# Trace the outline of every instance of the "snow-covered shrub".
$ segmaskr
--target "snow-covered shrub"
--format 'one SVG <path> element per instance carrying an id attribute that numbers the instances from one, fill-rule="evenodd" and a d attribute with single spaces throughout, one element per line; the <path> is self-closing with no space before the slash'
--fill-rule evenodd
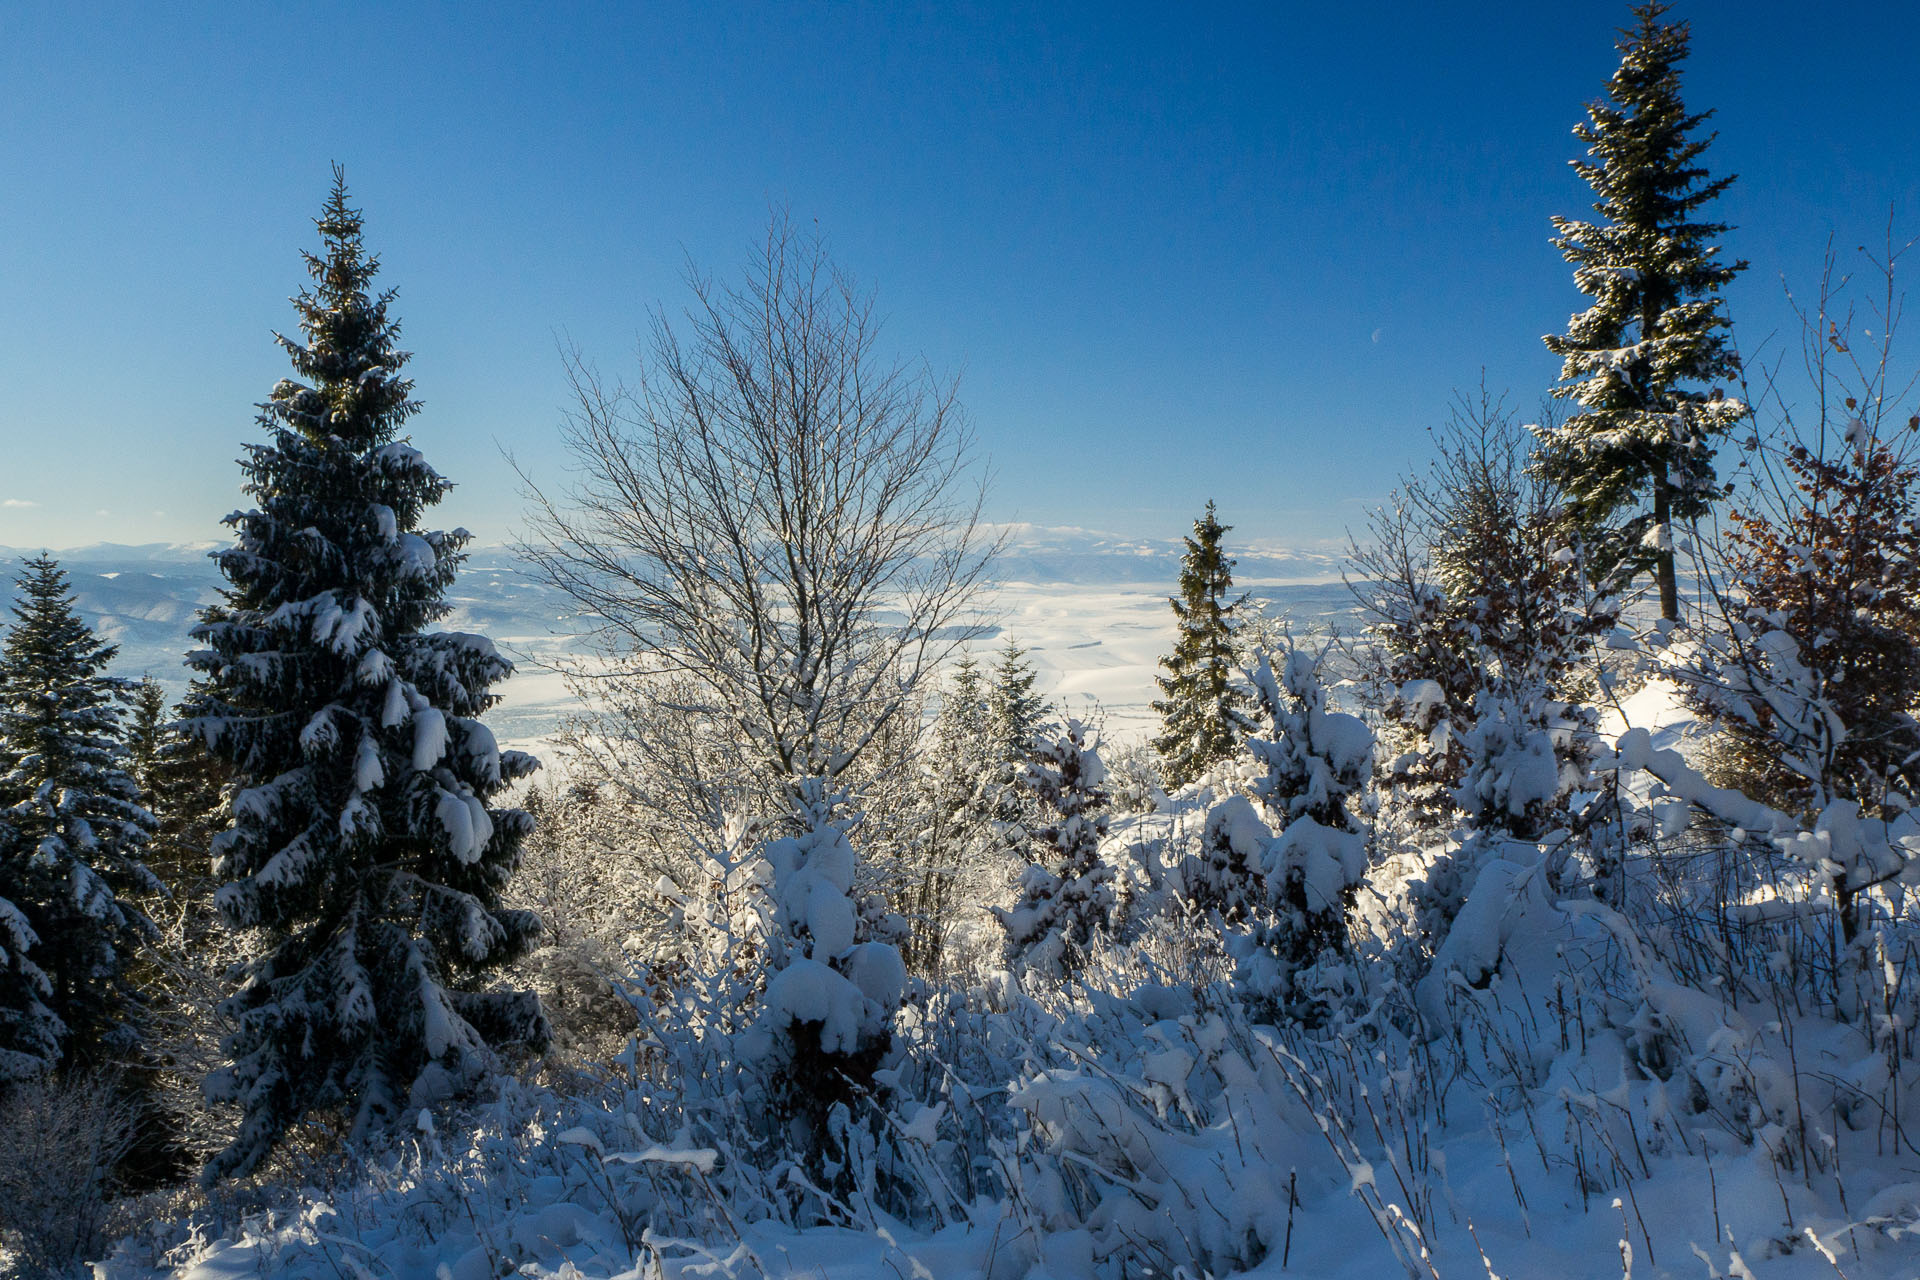
<path id="1" fill-rule="evenodd" d="M 1232 795 L 1206 808 L 1196 852 L 1186 855 L 1179 865 L 1179 889 L 1188 906 L 1202 915 L 1217 913 L 1222 923 L 1231 926 L 1245 924 L 1267 904 L 1267 892 L 1262 870 L 1267 849 L 1274 835 L 1246 796 Z"/>
<path id="2" fill-rule="evenodd" d="M 803 781 L 798 794 L 800 834 L 769 841 L 761 852 L 771 872 L 772 929 L 768 937 L 767 978 L 755 1024 L 737 1047 L 767 1086 L 774 1113 L 791 1124 L 795 1148 L 809 1156 L 814 1173 L 833 1165 L 844 1175 L 849 1130 L 867 1119 L 853 1115 L 892 1045 L 892 1020 L 905 993 L 907 975 L 901 954 L 893 943 L 872 937 L 853 896 L 856 856 L 846 829 L 852 820 L 838 812 L 844 800 L 819 779 Z"/>
<path id="3" fill-rule="evenodd" d="M 1886 986 L 1897 979 L 1877 958 L 1886 948 L 1885 926 L 1904 911 L 1907 886 L 1920 884 L 1920 815 L 1908 809 L 1889 820 L 1863 815 L 1856 799 L 1831 799 L 1809 825 L 1730 789 L 1715 786 L 1673 750 L 1654 748 L 1648 731 L 1636 727 L 1621 736 L 1611 769 L 1644 771 L 1658 780 L 1657 808 L 1665 800 L 1665 822 L 1676 831 L 1683 830 L 1695 810 L 1735 831 L 1741 840 L 1757 838 L 1771 845 L 1809 881 L 1806 897 L 1833 916 L 1834 939 L 1830 1003 L 1838 1017 L 1872 1022 L 1887 1004 Z"/>
<path id="4" fill-rule="evenodd" d="M 1056 977 L 1077 968 L 1096 939 L 1109 930 L 1114 907 L 1113 870 L 1100 856 L 1100 842 L 1108 827 L 1106 773 L 1096 742 L 1080 720 L 1068 719 L 1057 734 L 1042 735 L 1034 750 L 1034 762 L 1026 768 L 1025 781 L 1040 805 L 1042 826 L 1034 835 L 1032 850 L 1038 859 L 1020 877 L 1020 896 L 1011 908 L 994 908 L 1006 935 L 1009 965 Z"/>
<path id="5" fill-rule="evenodd" d="M 637 846 L 654 828 L 626 791 L 597 781 L 575 780 L 554 790 L 531 788 L 524 804 L 536 823 L 524 847 L 522 865 L 510 889 L 511 904 L 536 911 L 543 925 L 539 944 L 522 963 L 552 1027 L 552 1048 L 571 1057 L 600 1062 L 618 1048 L 633 1030 L 633 1014 L 621 984 L 631 964 L 646 964 L 678 935 L 672 920 L 673 904 L 661 888 L 662 862 L 647 858 Z"/>
<path id="6" fill-rule="evenodd" d="M 1151 813 L 1166 802 L 1166 792 L 1160 762 L 1150 747 L 1143 743 L 1128 743 L 1106 752 L 1103 757 L 1108 768 L 1108 788 L 1115 813 L 1122 815 Z"/>
<path id="7" fill-rule="evenodd" d="M 1704 549 L 1703 583 L 1716 585 L 1697 646 L 1674 653 L 1673 672 L 1693 691 L 1695 707 L 1715 720 L 1725 737 L 1716 759 L 1726 782 L 1776 807 L 1810 818 L 1834 798 L 1850 799 L 1880 817 L 1911 804 L 1920 793 L 1920 726 L 1913 714 L 1920 692 L 1920 466 L 1916 466 L 1914 378 L 1896 339 L 1902 320 L 1897 267 L 1904 250 L 1890 243 L 1885 259 L 1873 261 L 1866 324 L 1857 325 L 1849 272 L 1838 271 L 1830 249 L 1814 309 L 1800 313 L 1803 360 L 1817 393 L 1791 404 L 1770 385 L 1756 408 L 1766 424 L 1747 442 L 1744 462 L 1756 481 L 1731 506 L 1724 544 Z M 1856 353 L 1834 334 L 1849 333 L 1862 347 Z"/>
<path id="8" fill-rule="evenodd" d="M 1498 677 L 1485 683 L 1474 696 L 1472 724 L 1458 740 L 1458 758 L 1464 763 L 1453 796 L 1459 822 L 1442 844 L 1430 842 L 1424 872 L 1411 884 L 1407 902 L 1430 953 L 1442 950 L 1452 925 L 1489 860 L 1532 857 L 1534 842 L 1565 839 L 1576 817 L 1569 806 L 1585 795 L 1594 750 L 1596 717 L 1591 708 L 1555 701 L 1541 681 L 1523 681 L 1516 685 Z M 1615 893 L 1613 872 L 1619 865 L 1601 831 L 1589 838 L 1603 895 Z"/>
<path id="9" fill-rule="evenodd" d="M 1827 456 L 1796 440 L 1782 451 L 1781 464 L 1793 481 L 1777 513 L 1735 514 L 1728 547 L 1730 592 L 1718 602 L 1724 621 L 1673 665 L 1701 710 L 1715 717 L 1730 740 L 1720 759 L 1736 767 L 1731 779 L 1781 807 L 1811 813 L 1838 796 L 1878 811 L 1909 806 L 1920 789 L 1920 726 L 1913 714 L 1920 681 L 1920 470 L 1862 425 Z"/>

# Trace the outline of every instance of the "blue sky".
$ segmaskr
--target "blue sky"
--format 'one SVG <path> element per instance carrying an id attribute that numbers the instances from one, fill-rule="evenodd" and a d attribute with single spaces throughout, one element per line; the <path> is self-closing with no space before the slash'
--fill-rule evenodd
<path id="1" fill-rule="evenodd" d="M 1569 131 L 1611 70 L 1624 4 L 1077 6 L 752 4 L 131 6 L 88 10 L 12 0 L 0 21 L 0 545 L 215 539 L 239 497 L 236 458 L 258 401 L 286 370 L 269 332 L 286 326 L 332 160 L 342 161 L 398 302 L 421 399 L 412 437 L 459 487 L 441 514 L 490 543 L 512 536 L 522 506 L 499 444 L 551 481 L 565 384 L 555 341 L 569 337 L 610 373 L 627 369 L 652 305 L 680 306 L 685 263 L 730 273 L 777 203 L 821 227 L 840 263 L 877 288 L 890 348 L 961 376 L 961 396 L 996 475 L 992 515 L 1150 536 L 1178 535 L 1209 496 L 1244 537 L 1305 546 L 1339 537 L 1415 463 L 1454 391 L 1486 379 L 1529 412 L 1556 372 L 1539 339 L 1582 303 L 1549 239 L 1548 215 L 1586 210 Z M 1741 175 L 1719 210 L 1752 268 L 1729 295 L 1744 347 L 1793 336 L 1780 281 L 1811 288 L 1829 235 L 1842 247 L 1920 228 L 1919 10 L 1906 4 L 1682 4 L 1695 29 L 1688 102 L 1718 110 L 1711 169 Z"/>

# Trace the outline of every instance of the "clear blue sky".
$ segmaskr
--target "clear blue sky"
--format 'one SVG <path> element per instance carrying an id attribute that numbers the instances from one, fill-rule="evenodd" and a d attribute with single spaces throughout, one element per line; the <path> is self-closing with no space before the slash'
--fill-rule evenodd
<path id="1" fill-rule="evenodd" d="M 1612 69 L 1625 4 L 940 5 L 718 4 L 72 6 L 9 0 L 0 19 L 0 545 L 214 539 L 239 498 L 236 458 L 258 401 L 287 368 L 268 335 L 287 326 L 332 160 L 342 161 L 398 301 L 421 399 L 413 439 L 459 487 L 441 512 L 489 543 L 511 536 L 521 505 L 496 441 L 556 479 L 555 426 L 566 395 L 555 338 L 567 334 L 610 372 L 626 368 L 650 306 L 684 299 L 684 263 L 730 272 L 777 202 L 822 227 L 839 261 L 878 289 L 890 346 L 962 376 L 962 398 L 998 476 L 993 515 L 1171 537 L 1211 495 L 1243 536 L 1305 545 L 1338 536 L 1422 457 L 1423 432 L 1481 372 L 1529 411 L 1556 372 L 1539 339 L 1582 303 L 1549 240 L 1548 215 L 1586 211 L 1569 130 Z M 1718 110 L 1711 169 L 1741 175 L 1718 212 L 1739 227 L 1728 247 L 1754 265 L 1730 296 L 1744 346 L 1788 325 L 1780 278 L 1811 286 L 1829 233 L 1850 248 L 1883 235 L 1890 205 L 1906 235 L 1920 234 L 1920 5 L 1771 1 L 1681 5 L 1694 30 L 1688 102 Z"/>

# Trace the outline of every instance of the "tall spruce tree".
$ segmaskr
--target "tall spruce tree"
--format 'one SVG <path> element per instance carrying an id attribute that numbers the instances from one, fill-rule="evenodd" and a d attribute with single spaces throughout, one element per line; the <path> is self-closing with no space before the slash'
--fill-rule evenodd
<path id="1" fill-rule="evenodd" d="M 1221 538 L 1231 527 L 1218 522 L 1214 503 L 1210 501 L 1187 541 L 1179 584 L 1180 595 L 1169 602 L 1177 619 L 1174 651 L 1160 661 L 1169 674 L 1155 678 L 1165 697 L 1151 704 L 1162 720 L 1162 731 L 1152 743 L 1162 760 L 1165 780 L 1170 789 L 1197 779 L 1210 765 L 1233 754 L 1247 731 L 1242 697 L 1234 685 L 1235 612 L 1246 598 L 1231 596 L 1233 560 L 1221 550 Z"/>
<path id="2" fill-rule="evenodd" d="M 157 886 L 141 859 L 154 820 L 141 804 L 119 735 L 126 683 L 105 673 L 118 648 L 102 642 L 78 615 L 63 570 L 44 554 L 26 562 L 13 611 L 16 620 L 0 647 L 0 1080 L 24 1078 L 57 1067 L 125 1062 L 135 1046 L 138 999 L 125 969 L 150 927 L 132 897 Z"/>
<path id="3" fill-rule="evenodd" d="M 1620 35 L 1622 61 L 1608 84 L 1608 101 L 1592 102 L 1574 135 L 1588 146 L 1588 158 L 1572 163 L 1596 194 L 1596 223 L 1554 217 L 1555 244 L 1574 267 L 1574 281 L 1594 303 L 1544 343 L 1563 361 L 1557 395 L 1578 406 L 1565 422 L 1541 431 L 1543 472 L 1567 490 L 1575 518 L 1589 530 L 1609 566 L 1625 573 L 1653 570 L 1664 618 L 1679 617 L 1672 522 L 1698 518 L 1721 492 L 1713 466 L 1713 440 L 1746 415 L 1746 407 L 1703 385 L 1739 372 L 1717 293 L 1747 264 L 1722 261 L 1715 240 L 1731 228 L 1695 217 L 1731 184 L 1732 176 L 1712 180 L 1698 162 L 1715 135 L 1694 136 L 1712 112 L 1689 114 L 1681 100 L 1679 64 L 1688 53 L 1688 24 L 1660 22 L 1668 6 L 1651 0 L 1633 8 L 1638 24 Z"/>
<path id="4" fill-rule="evenodd" d="M 450 487 L 399 434 L 416 409 L 389 307 L 393 294 L 369 292 L 379 263 L 363 249 L 361 221 L 338 171 L 318 225 L 324 253 L 304 255 L 314 284 L 294 299 L 305 342 L 279 336 L 298 379 L 278 382 L 258 419 L 269 440 L 249 445 L 242 466 L 255 508 L 228 516 L 237 542 L 214 556 L 230 584 L 225 601 L 194 633 L 207 647 L 188 659 L 205 677 L 189 725 L 236 774 L 232 826 L 213 841 L 219 910 L 231 928 L 260 930 L 267 941 L 228 1007 L 238 1026 L 226 1044 L 232 1065 L 208 1078 L 208 1096 L 241 1105 L 238 1137 L 203 1172 L 208 1181 L 253 1170 L 291 1125 L 315 1110 L 349 1113 L 356 1134 L 473 1084 L 494 1064 L 493 1048 L 510 1043 L 544 1046 L 548 1027 L 534 995 L 483 987 L 486 972 L 528 949 L 539 928 L 532 912 L 502 909 L 500 897 L 532 822 L 522 810 L 491 808 L 489 798 L 538 766 L 529 755 L 501 751 L 478 717 L 497 700 L 488 690 L 513 669 L 485 637 L 425 629 L 441 617 L 468 534 L 419 530 L 423 515 Z"/>

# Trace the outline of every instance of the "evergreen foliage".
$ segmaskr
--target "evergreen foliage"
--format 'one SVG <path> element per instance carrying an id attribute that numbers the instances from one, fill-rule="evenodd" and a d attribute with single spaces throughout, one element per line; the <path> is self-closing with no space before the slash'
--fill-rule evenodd
<path id="1" fill-rule="evenodd" d="M 1483 395 L 1478 403 L 1462 401 L 1436 437 L 1437 456 L 1428 474 L 1407 479 L 1396 504 L 1373 514 L 1373 544 L 1353 549 L 1351 588 L 1368 618 L 1377 649 L 1367 683 L 1383 716 L 1384 770 L 1393 790 L 1395 812 L 1423 836 L 1442 832 L 1463 815 L 1475 829 L 1495 828 L 1523 835 L 1551 826 L 1539 787 L 1513 791 L 1510 763 L 1529 763 L 1536 780 L 1543 761 L 1571 778 L 1591 748 L 1591 714 L 1582 663 L 1618 619 L 1618 600 L 1591 583 L 1586 545 L 1567 519 L 1564 494 L 1527 462 L 1525 434 L 1498 403 Z M 1558 798 L 1567 786 L 1545 789 Z"/>
<path id="2" fill-rule="evenodd" d="M 528 755 L 501 751 L 477 717 L 497 700 L 487 689 L 512 670 L 485 637 L 425 630 L 441 616 L 468 534 L 419 530 L 421 518 L 450 487 L 399 434 L 416 409 L 388 293 L 369 293 L 379 262 L 362 247 L 362 223 L 337 168 L 333 190 L 317 223 L 325 252 L 304 255 L 315 284 L 295 300 L 305 341 L 279 337 L 298 377 L 277 383 L 258 420 L 270 439 L 246 447 L 246 490 L 259 505 L 228 517 L 237 541 L 215 557 L 231 585 L 224 604 L 193 633 L 207 646 L 189 658 L 204 677 L 189 723 L 211 753 L 234 768 L 233 825 L 213 841 L 220 914 L 234 930 L 259 930 L 266 943 L 228 1007 L 238 1026 L 226 1045 L 233 1065 L 208 1079 L 209 1098 L 237 1102 L 245 1114 L 236 1140 L 206 1166 L 208 1180 L 250 1172 L 294 1123 L 313 1111 L 347 1111 L 357 1134 L 479 1081 L 502 1044 L 544 1045 L 548 1032 L 536 998 L 482 986 L 486 973 L 526 950 L 538 930 L 535 916 L 499 905 L 531 821 L 521 810 L 491 808 L 489 798 L 537 765 Z"/>
<path id="3" fill-rule="evenodd" d="M 1362 719 L 1330 708 L 1317 654 L 1289 646 L 1276 673 L 1265 654 L 1250 674 L 1260 731 L 1246 746 L 1263 771 L 1251 790 L 1277 836 L 1266 844 L 1260 861 L 1273 921 L 1254 932 L 1258 947 L 1245 956 L 1241 975 L 1253 994 L 1273 1012 L 1317 1022 L 1317 993 L 1303 977 L 1303 970 L 1347 951 L 1348 915 L 1367 868 L 1366 834 L 1350 807 L 1350 797 L 1366 783 L 1373 762 L 1374 736 Z"/>
<path id="4" fill-rule="evenodd" d="M 211 850 L 215 834 L 226 825 L 233 773 L 231 766 L 212 754 L 183 719 L 208 692 L 204 682 L 195 681 L 184 700 L 169 712 L 155 711 L 151 704 L 165 701 L 157 683 L 149 681 L 140 686 L 129 744 L 135 775 L 157 824 L 148 855 L 148 864 L 170 891 L 177 905 L 186 897 L 211 897 L 214 888 Z"/>
<path id="5" fill-rule="evenodd" d="M 125 969 L 151 927 L 133 897 L 156 886 L 142 859 L 153 821 L 143 806 L 120 740 L 125 683 L 105 673 L 118 649 L 101 642 L 75 611 L 65 573 L 44 554 L 24 563 L 12 625 L 0 647 L 0 1081 L 25 1078 L 52 1069 L 123 1062 L 135 1046 L 138 1000 Z"/>
<path id="6" fill-rule="evenodd" d="M 1174 651 L 1160 661 L 1169 674 L 1155 678 L 1165 697 L 1151 704 L 1162 720 L 1162 730 L 1153 743 L 1163 763 L 1165 785 L 1172 789 L 1197 779 L 1214 763 L 1232 756 L 1247 729 L 1241 696 L 1234 682 L 1236 611 L 1246 597 L 1231 598 L 1233 559 L 1222 553 L 1221 538 L 1231 527 L 1218 522 L 1213 501 L 1208 502 L 1204 516 L 1195 523 L 1182 564 L 1178 597 L 1169 600 L 1177 621 Z"/>
<path id="7" fill-rule="evenodd" d="M 1005 641 L 987 689 L 986 704 L 987 732 L 997 747 L 1000 760 L 1020 765 L 1031 758 L 1048 708 L 1046 700 L 1034 692 L 1037 674 L 1028 658 L 1029 650 L 1018 646 L 1009 635 Z"/>
<path id="8" fill-rule="evenodd" d="M 1048 825 L 1035 833 L 1034 853 L 1040 857 L 1022 875 L 1019 900 L 1011 909 L 995 909 L 995 915 L 1006 931 L 1009 963 L 1054 976 L 1077 969 L 1097 937 L 1109 929 L 1114 906 L 1113 869 L 1101 860 L 1098 846 L 1108 827 L 1105 767 L 1085 724 L 1069 718 L 1058 734 L 1042 737 L 1023 776 Z"/>
<path id="9" fill-rule="evenodd" d="M 977 781 L 975 802 L 1000 838 L 1015 866 L 1032 861 L 1030 828 L 1040 821 L 1037 798 L 1026 780 L 1027 769 L 1035 762 L 1042 726 L 1051 711 L 1046 700 L 1034 692 L 1037 675 L 1024 649 L 1008 636 L 985 684 L 985 730 L 991 763 L 988 772 Z"/>
<path id="10" fill-rule="evenodd" d="M 800 781 L 795 818 L 800 834 L 768 841 L 762 852 L 772 876 L 773 926 L 767 938 L 767 979 L 758 1023 L 743 1043 L 748 1060 L 757 1061 L 777 1115 L 795 1121 L 800 1150 L 814 1177 L 827 1179 L 840 1195 L 851 1189 L 845 1145 L 854 1105 L 874 1089 L 875 1077 L 893 1043 L 893 1021 L 906 992 L 907 976 L 903 958 L 892 940 L 904 933 L 904 921 L 862 911 L 853 894 L 858 857 L 847 835 L 857 818 L 823 779 Z"/>
<path id="11" fill-rule="evenodd" d="M 1738 374 L 1717 293 L 1747 264 L 1722 261 L 1713 242 L 1731 228 L 1697 219 L 1701 210 L 1728 187 L 1733 178 L 1711 179 L 1699 161 L 1714 136 L 1694 136 L 1712 112 L 1688 113 L 1681 99 L 1679 65 L 1689 52 L 1687 23 L 1661 24 L 1667 5 L 1650 0 L 1632 9 L 1639 22 L 1618 41 L 1622 59 L 1608 86 L 1608 100 L 1589 104 L 1587 120 L 1573 131 L 1589 150 L 1573 167 L 1594 190 L 1599 222 L 1554 217 L 1555 244 L 1574 267 L 1575 285 L 1594 302 L 1545 345 L 1563 361 L 1557 395 L 1579 406 L 1563 424 L 1542 431 L 1544 472 L 1566 490 L 1575 516 L 1598 547 L 1606 529 L 1603 567 L 1634 573 L 1651 567 L 1657 580 L 1663 618 L 1678 618 L 1672 522 L 1697 519 L 1722 492 L 1713 467 L 1713 440 L 1746 415 L 1745 406 L 1699 385 Z M 1639 510 L 1615 527 L 1622 511 Z"/>
<path id="12" fill-rule="evenodd" d="M 999 896 L 1022 815 L 1017 790 L 1003 774 L 1000 744 L 991 731 L 988 685 L 977 661 L 969 653 L 956 663 L 943 692 L 941 710 L 932 728 L 921 782 L 922 830 L 919 836 L 921 867 L 908 904 L 914 921 L 907 957 L 917 972 L 932 971 L 954 922 L 953 908 L 962 902 L 990 901 Z"/>
<path id="13" fill-rule="evenodd" d="M 127 769 L 157 818 L 159 767 L 168 725 L 167 707 L 164 687 L 149 675 L 132 687 L 130 712 L 127 716 L 122 737 L 126 752 Z"/>

